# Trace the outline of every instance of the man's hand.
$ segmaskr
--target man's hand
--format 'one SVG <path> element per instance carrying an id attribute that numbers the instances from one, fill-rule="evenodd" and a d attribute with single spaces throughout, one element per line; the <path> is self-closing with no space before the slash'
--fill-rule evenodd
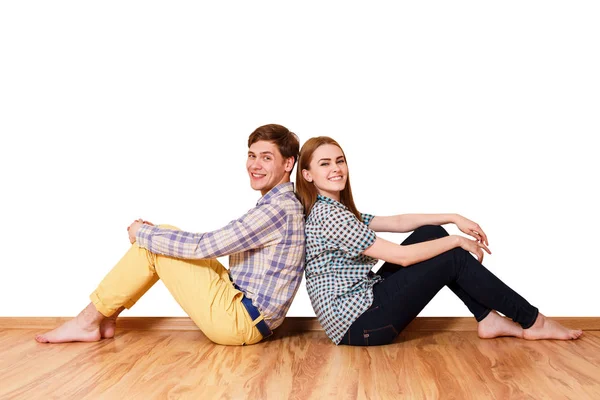
<path id="1" fill-rule="evenodd" d="M 130 242 L 132 244 L 136 242 L 136 237 L 137 233 L 141 226 L 145 224 L 147 225 L 154 226 L 154 224 L 148 221 L 146 221 L 142 219 L 139 219 L 135 221 L 127 228 Z"/>

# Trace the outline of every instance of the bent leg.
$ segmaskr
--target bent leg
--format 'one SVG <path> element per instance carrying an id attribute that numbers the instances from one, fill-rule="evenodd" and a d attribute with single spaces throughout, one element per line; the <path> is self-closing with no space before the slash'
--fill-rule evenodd
<path id="1" fill-rule="evenodd" d="M 104 278 L 100 283 L 94 292 L 90 295 L 90 299 L 98 311 L 108 318 L 123 307 L 129 309 L 158 281 L 159 277 L 156 273 L 154 266 L 154 259 L 152 253 L 134 243 L 122 258 Z"/>
<path id="2" fill-rule="evenodd" d="M 224 344 L 252 344 L 260 341 L 263 337 L 253 323 L 241 302 L 242 293 L 234 289 L 226 269 L 216 260 L 185 260 L 155 255 L 134 243 L 122 258 L 105 277 L 90 296 L 92 302 L 76 317 L 53 330 L 44 334 L 36 336 L 36 341 L 44 343 L 57 343 L 75 341 L 94 341 L 114 335 L 116 317 L 125 308 L 130 308 L 161 278 L 180 305 L 212 341 Z"/>
<path id="3" fill-rule="evenodd" d="M 158 280 L 148 251 L 133 244 L 122 258 L 109 272 L 90 296 L 91 302 L 80 314 L 53 330 L 36 336 L 36 340 L 41 343 L 58 343 L 80 341 L 94 341 L 114 336 L 115 324 L 116 317 L 124 307 L 129 308 Z"/>
<path id="4" fill-rule="evenodd" d="M 155 267 L 158 275 L 178 303 L 182 308 L 209 339 L 216 343 L 230 345 L 254 344 L 262 340 L 262 336 L 256 327 L 242 303 L 243 293 L 235 288 L 229 277 L 228 272 L 216 259 L 188 260 L 183 260 L 160 255 L 155 255 Z"/>
<path id="5" fill-rule="evenodd" d="M 461 299 L 475 317 L 478 322 L 482 321 L 490 312 L 490 308 L 480 303 L 463 290 L 459 285 L 454 282 L 448 282 L 446 286 L 456 295 Z M 448 236 L 447 232 L 443 227 L 435 225 L 426 225 L 416 229 L 401 245 L 409 245 L 437 239 Z M 404 267 L 386 262 L 382 266 L 378 272 L 378 274 L 385 278 L 388 278 L 400 270 L 406 268 L 411 268 L 414 266 Z"/>
<path id="6" fill-rule="evenodd" d="M 444 286 L 454 283 L 472 298 L 476 300 L 476 304 L 465 303 L 470 309 L 478 304 L 490 305 L 486 310 L 495 309 L 510 317 L 525 329 L 532 326 L 539 311 L 502 282 L 463 249 L 454 249 L 430 259 L 405 268 L 400 268 L 393 274 L 374 286 L 374 297 L 373 306 L 353 323 L 344 339 L 352 345 L 352 337 L 360 345 L 386 344 L 391 342 L 399 332 L 409 324 Z M 484 319 L 474 313 L 474 317 Z M 361 335 L 366 339 L 361 342 Z"/>
<path id="7" fill-rule="evenodd" d="M 158 279 L 162 280 L 171 294 L 182 308 L 209 339 L 220 344 L 240 345 L 257 343 L 262 337 L 254 325 L 241 301 L 243 294 L 234 288 L 227 270 L 215 259 L 186 260 L 152 253 L 134 244 L 123 258 L 103 280 L 91 297 L 96 308 L 107 317 L 122 307 L 131 308 L 139 299 Z M 174 229 L 178 228 L 166 225 L 160 226 Z"/>

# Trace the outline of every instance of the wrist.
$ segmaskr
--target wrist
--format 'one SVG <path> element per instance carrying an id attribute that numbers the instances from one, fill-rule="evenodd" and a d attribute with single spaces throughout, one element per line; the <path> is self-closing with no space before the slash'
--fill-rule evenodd
<path id="1" fill-rule="evenodd" d="M 462 236 L 458 235 L 452 235 L 454 242 L 453 243 L 455 248 L 458 247 L 462 247 L 462 243 L 464 239 Z"/>
<path id="2" fill-rule="evenodd" d="M 451 223 L 456 224 L 454 225 L 458 224 L 459 221 L 461 217 L 459 214 L 455 213 L 451 214 L 450 215 L 450 219 Z"/>

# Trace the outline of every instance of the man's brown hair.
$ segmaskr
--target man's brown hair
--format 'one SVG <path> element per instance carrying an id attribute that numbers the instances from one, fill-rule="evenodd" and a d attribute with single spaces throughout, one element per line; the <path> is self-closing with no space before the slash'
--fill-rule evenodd
<path id="1" fill-rule="evenodd" d="M 294 157 L 294 165 L 298 159 L 299 153 L 299 140 L 296 134 L 290 131 L 282 125 L 274 124 L 269 124 L 258 127 L 249 137 L 248 140 L 248 148 L 254 143 L 262 140 L 271 142 L 275 144 L 284 158 Z"/>

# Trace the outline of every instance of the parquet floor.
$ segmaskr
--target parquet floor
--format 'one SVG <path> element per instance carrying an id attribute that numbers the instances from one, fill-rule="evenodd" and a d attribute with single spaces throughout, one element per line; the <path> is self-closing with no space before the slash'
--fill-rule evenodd
<path id="1" fill-rule="evenodd" d="M 578 341 L 529 341 L 507 338 L 484 340 L 477 338 L 476 332 L 405 332 L 390 346 L 364 348 L 333 345 L 322 331 L 278 334 L 261 344 L 244 347 L 227 347 L 213 344 L 198 331 L 118 331 L 115 338 L 99 342 L 50 345 L 39 344 L 32 339 L 39 330 L 23 329 L 1 329 L 0 334 L 0 399 L 288 399 L 600 399 L 600 331 L 589 331 Z"/>

